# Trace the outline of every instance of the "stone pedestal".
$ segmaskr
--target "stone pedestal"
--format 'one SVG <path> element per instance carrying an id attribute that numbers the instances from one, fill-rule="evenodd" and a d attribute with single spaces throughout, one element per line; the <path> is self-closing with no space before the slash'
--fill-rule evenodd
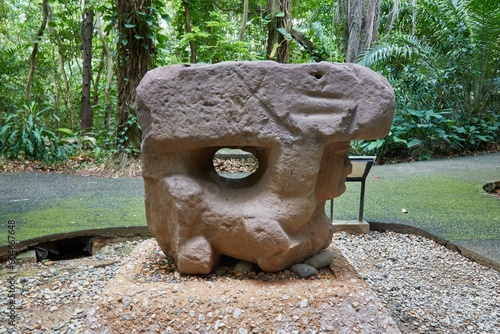
<path id="1" fill-rule="evenodd" d="M 225 276 L 204 278 L 179 276 L 165 268 L 164 255 L 160 252 L 156 243 L 151 240 L 139 245 L 123 264 L 116 276 L 104 288 L 87 320 L 85 333 L 263 333 L 378 333 L 395 334 L 400 333 L 395 323 L 373 291 L 366 284 L 339 251 L 333 249 L 334 259 L 328 272 L 311 280 L 296 279 L 285 273 L 267 274 L 264 279 L 238 279 Z"/>
<path id="2" fill-rule="evenodd" d="M 146 197 L 147 224 L 164 252 L 174 259 L 181 273 L 192 274 L 207 274 L 217 265 L 221 254 L 254 263 L 266 271 L 279 271 L 313 255 L 330 244 L 333 227 L 324 211 L 325 201 L 340 195 L 345 191 L 345 178 L 352 171 L 348 155 L 350 140 L 380 138 L 387 134 L 391 125 L 394 107 L 394 93 L 386 79 L 369 69 L 353 64 L 337 64 L 327 63 L 288 65 L 267 62 L 231 62 L 212 65 L 177 65 L 155 69 L 147 73 L 137 89 L 137 113 L 143 132 L 142 155 Z M 260 161 L 256 172 L 240 180 L 225 178 L 216 172 L 213 163 L 214 154 L 221 148 L 238 148 L 251 153 Z"/>

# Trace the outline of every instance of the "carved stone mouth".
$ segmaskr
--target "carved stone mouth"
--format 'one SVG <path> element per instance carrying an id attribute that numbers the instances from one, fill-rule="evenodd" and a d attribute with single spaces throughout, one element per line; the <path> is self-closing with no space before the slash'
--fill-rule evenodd
<path id="1" fill-rule="evenodd" d="M 330 99 L 332 100 L 343 99 L 346 97 L 344 93 L 340 92 L 329 91 L 321 90 L 303 90 L 302 93 L 306 96 L 317 99 Z"/>

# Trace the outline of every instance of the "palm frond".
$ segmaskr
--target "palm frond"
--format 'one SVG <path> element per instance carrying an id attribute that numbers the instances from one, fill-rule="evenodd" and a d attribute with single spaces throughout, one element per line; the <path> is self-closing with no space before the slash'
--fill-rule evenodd
<path id="1" fill-rule="evenodd" d="M 358 63 L 364 66 L 371 67 L 377 64 L 396 59 L 415 62 L 423 62 L 433 69 L 435 68 L 434 61 L 439 58 L 435 50 L 430 45 L 425 43 L 415 36 L 408 35 L 404 35 L 394 39 L 390 42 L 381 42 L 365 52 L 362 56 Z"/>

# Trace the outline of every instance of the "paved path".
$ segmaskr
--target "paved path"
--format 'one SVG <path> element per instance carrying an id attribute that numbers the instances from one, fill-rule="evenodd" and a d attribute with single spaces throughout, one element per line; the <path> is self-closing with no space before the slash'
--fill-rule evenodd
<path id="1" fill-rule="evenodd" d="M 485 193 L 481 187 L 486 183 L 500 179 L 500 153 L 476 156 L 379 166 L 373 166 L 368 179 L 364 217 L 367 221 L 403 224 L 421 228 L 433 234 L 478 253 L 491 260 L 500 263 L 500 200 Z M 123 179 L 109 179 L 71 175 L 32 173 L 0 173 L 0 220 L 3 227 L 0 231 L 0 245 L 7 243 L 7 220 L 16 220 L 16 236 L 18 240 L 24 240 L 48 234 L 83 229 L 145 225 L 143 197 L 143 182 L 141 178 Z M 357 217 L 356 184 L 349 184 L 347 192 L 335 202 L 335 219 L 348 219 Z M 402 208 L 408 212 L 402 214 Z"/>

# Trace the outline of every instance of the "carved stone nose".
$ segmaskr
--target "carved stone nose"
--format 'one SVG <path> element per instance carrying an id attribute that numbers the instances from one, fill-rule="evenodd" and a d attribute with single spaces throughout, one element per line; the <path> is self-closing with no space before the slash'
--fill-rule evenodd
<path id="1" fill-rule="evenodd" d="M 390 129 L 394 108 L 394 93 L 385 79 L 369 69 L 353 64 L 333 64 L 329 63 L 290 65 L 266 62 L 229 62 L 212 65 L 172 66 L 160 68 L 148 72 L 137 89 L 137 113 L 143 132 L 142 154 L 145 185 L 147 224 L 165 254 L 173 258 L 180 272 L 186 274 L 207 274 L 216 266 L 222 254 L 255 263 L 266 271 L 279 271 L 315 254 L 330 244 L 332 235 L 331 224 L 324 211 L 325 201 L 343 194 L 345 178 L 350 168 L 347 156 L 350 140 L 379 138 L 386 135 Z M 260 165 L 255 173 L 239 180 L 231 180 L 215 173 L 213 155 L 222 147 L 244 148 L 256 156 Z"/>

